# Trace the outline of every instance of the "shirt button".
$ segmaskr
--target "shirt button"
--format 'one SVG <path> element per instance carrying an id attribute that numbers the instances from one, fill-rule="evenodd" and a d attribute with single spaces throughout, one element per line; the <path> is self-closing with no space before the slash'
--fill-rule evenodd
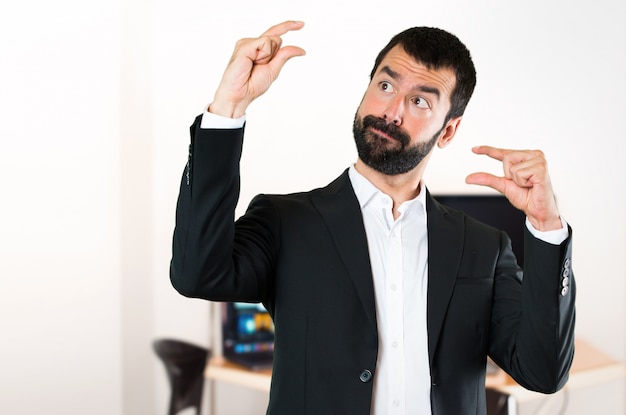
<path id="1" fill-rule="evenodd" d="M 395 284 L 391 284 L 390 288 L 392 291 L 396 291 L 397 289 L 397 285 Z"/>
<path id="2" fill-rule="evenodd" d="M 396 399 L 393 402 L 393 406 L 395 407 L 399 407 L 400 405 L 400 401 Z"/>
<path id="3" fill-rule="evenodd" d="M 561 296 L 566 296 L 568 294 L 569 288 L 570 287 L 566 286 L 562 288 L 561 292 Z"/>
<path id="4" fill-rule="evenodd" d="M 397 341 L 393 341 L 392 343 L 392 347 L 395 348 L 397 348 L 399 344 Z"/>

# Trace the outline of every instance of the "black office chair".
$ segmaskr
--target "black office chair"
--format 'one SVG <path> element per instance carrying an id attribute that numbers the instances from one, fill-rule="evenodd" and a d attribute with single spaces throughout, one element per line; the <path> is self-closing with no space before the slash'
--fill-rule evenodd
<path id="1" fill-rule="evenodd" d="M 210 355 L 210 351 L 202 347 L 178 340 L 172 339 L 158 339 L 153 342 L 153 349 L 164 364 L 171 389 L 171 396 L 167 415 L 174 415 L 184 409 L 191 407 L 196 408 L 196 414 L 200 414 L 203 392 L 205 364 Z"/>
<path id="2" fill-rule="evenodd" d="M 486 403 L 487 415 L 508 415 L 508 396 L 504 393 L 490 388 L 486 388 Z"/>

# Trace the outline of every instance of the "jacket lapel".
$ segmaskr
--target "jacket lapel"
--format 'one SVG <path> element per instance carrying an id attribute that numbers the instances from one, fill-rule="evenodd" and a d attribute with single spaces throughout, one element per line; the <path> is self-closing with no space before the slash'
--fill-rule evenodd
<path id="1" fill-rule="evenodd" d="M 311 194 L 311 199 L 314 205 L 324 220 L 338 252 L 361 300 L 367 317 L 375 328 L 377 327 L 373 281 L 366 235 L 359 203 L 355 195 L 346 170 L 342 175 L 326 187 Z"/>
<path id="2" fill-rule="evenodd" d="M 428 345 L 430 361 L 433 362 L 435 352 L 437 347 L 438 341 L 455 284 L 456 277 L 463 248 L 464 230 L 463 216 L 449 212 L 446 208 L 438 203 L 428 192 L 427 195 L 428 256 L 428 283 L 427 306 Z"/>

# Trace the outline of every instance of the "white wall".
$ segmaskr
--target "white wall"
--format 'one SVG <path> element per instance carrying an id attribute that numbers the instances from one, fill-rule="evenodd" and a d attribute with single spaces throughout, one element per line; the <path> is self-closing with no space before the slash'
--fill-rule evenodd
<path id="1" fill-rule="evenodd" d="M 123 2 L 63 0 L 53 3 L 31 0 L 0 6 L 0 183 L 5 195 L 0 210 L 0 274 L 5 287 L 0 296 L 0 320 L 4 338 L 0 400 L 1 411 L 8 414 L 53 413 L 164 414 L 168 392 L 163 370 L 150 351 L 150 340 L 165 335 L 209 345 L 208 304 L 178 296 L 168 283 L 168 267 L 177 188 L 187 154 L 188 125 L 210 100 L 237 38 L 258 35 L 273 23 L 292 18 L 308 23 L 301 32 L 287 35 L 286 41 L 303 46 L 309 54 L 289 62 L 272 90 L 249 108 L 243 171 L 242 207 L 257 192 L 287 192 L 325 185 L 355 159 L 350 127 L 376 53 L 394 33 L 413 25 L 436 25 L 456 33 L 471 49 L 478 71 L 478 85 L 455 143 L 434 155 L 426 177 L 432 191 L 480 191 L 463 185 L 467 172 L 496 168 L 496 164 L 470 154 L 470 146 L 485 143 L 505 147 L 541 148 L 547 153 L 562 212 L 574 228 L 575 271 L 579 287 L 577 334 L 617 359 L 626 360 L 626 321 L 624 272 L 619 264 L 625 248 L 626 135 L 619 124 L 626 110 L 626 27 L 626 4 L 620 0 L 600 0 L 592 3 L 465 1 L 418 2 L 402 0 L 390 3 L 364 1 L 345 6 L 325 0 L 310 3 L 241 1 L 233 2 L 127 0 Z M 265 397 L 228 387 L 222 388 L 239 403 L 219 402 L 220 415 L 264 412 Z"/>
<path id="2" fill-rule="evenodd" d="M 7 415 L 45 413 L 51 414 L 84 413 L 108 415 L 121 413 L 120 284 L 120 128 L 119 105 L 120 99 L 119 6 L 116 2 L 62 0 L 54 2 L 32 1 L 3 3 L 0 9 L 0 184 L 3 193 L 0 208 L 0 325 L 1 329 L 0 412 Z"/>

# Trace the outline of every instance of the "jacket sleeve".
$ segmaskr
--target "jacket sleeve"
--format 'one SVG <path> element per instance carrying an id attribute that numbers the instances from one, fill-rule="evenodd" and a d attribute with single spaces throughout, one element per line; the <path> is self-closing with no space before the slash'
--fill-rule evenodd
<path id="1" fill-rule="evenodd" d="M 521 294 L 510 295 L 519 289 L 519 283 L 504 277 L 495 279 L 490 354 L 494 361 L 508 373 L 521 385 L 531 390 L 546 393 L 556 392 L 566 384 L 574 353 L 575 299 L 576 291 L 571 261 L 571 227 L 570 236 L 560 245 L 553 245 L 534 238 L 526 229 L 525 242 L 525 259 Z"/>
<path id="2" fill-rule="evenodd" d="M 176 211 L 176 222 L 173 236 L 172 257 L 170 265 L 170 280 L 175 289 L 184 296 L 220 301 L 238 301 L 261 302 L 267 295 L 274 248 L 272 227 L 274 212 L 270 204 L 260 200 L 250 214 L 254 219 L 242 220 L 235 231 L 234 214 L 240 192 L 240 176 L 239 163 L 242 150 L 244 129 L 201 129 L 199 116 L 191 127 L 191 139 L 188 162 L 182 177 Z"/>

